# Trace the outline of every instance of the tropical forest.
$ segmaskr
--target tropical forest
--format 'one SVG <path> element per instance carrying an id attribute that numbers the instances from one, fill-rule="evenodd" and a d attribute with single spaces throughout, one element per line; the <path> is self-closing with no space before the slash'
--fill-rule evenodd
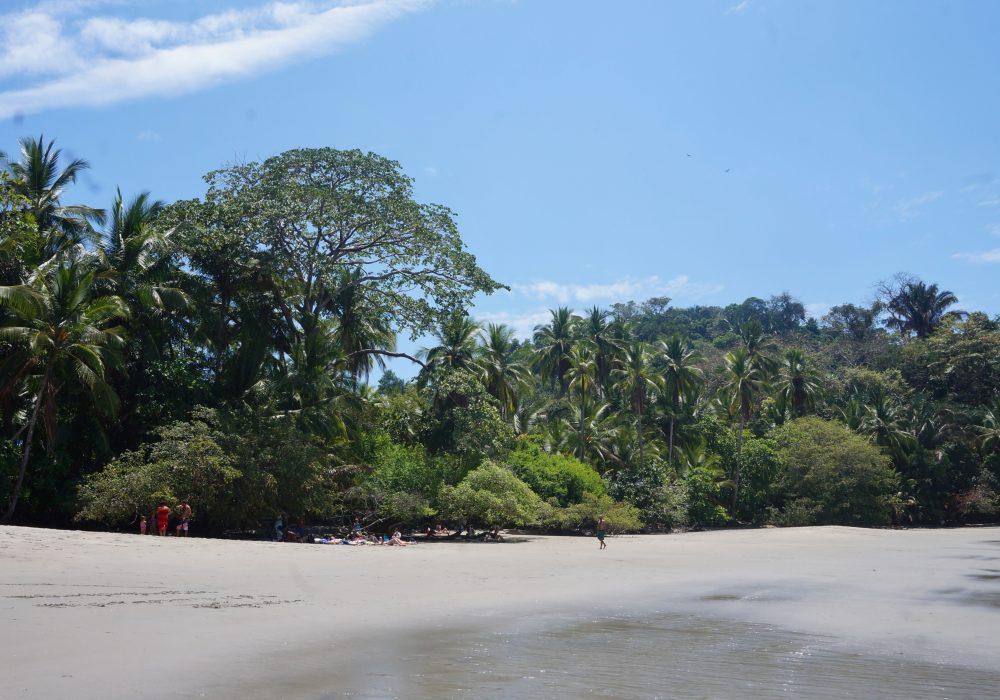
<path id="1" fill-rule="evenodd" d="M 613 533 L 772 525 L 935 526 L 997 521 L 1000 503 L 1000 320 L 963 306 L 944 280 L 924 280 L 887 267 L 866 301 L 833 305 L 817 318 L 790 292 L 763 291 L 780 280 L 780 268 L 759 271 L 763 295 L 721 306 L 676 307 L 668 297 L 619 301 L 604 308 L 557 308 L 525 338 L 506 325 L 477 322 L 474 300 L 505 289 L 466 246 L 448 207 L 416 200 L 412 180 L 397 162 L 373 153 L 327 148 L 291 150 L 257 162 L 232 163 L 205 175 L 202 197 L 165 203 L 149 192 L 117 193 L 111 201 L 79 203 L 77 182 L 90 165 L 43 136 L 23 138 L 2 156 L 0 182 L 0 517 L 5 522 L 75 528 L 128 529 L 160 503 L 191 502 L 199 535 L 246 530 L 283 512 L 316 523 L 380 522 L 410 530 L 438 522 L 474 529 L 517 526 L 556 533 L 587 532 L 602 516 Z"/>

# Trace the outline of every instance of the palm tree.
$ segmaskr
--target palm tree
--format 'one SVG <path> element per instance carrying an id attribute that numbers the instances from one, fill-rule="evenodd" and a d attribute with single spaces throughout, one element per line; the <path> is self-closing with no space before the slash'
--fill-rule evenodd
<path id="1" fill-rule="evenodd" d="M 860 432 L 866 435 L 874 443 L 888 450 L 899 465 L 905 463 L 905 455 L 908 449 L 914 445 L 915 441 L 914 435 L 909 431 L 902 408 L 897 402 L 890 400 L 884 392 L 877 389 L 873 389 L 865 406 L 865 415 L 861 422 Z"/>
<path id="2" fill-rule="evenodd" d="M 117 398 L 105 379 L 106 368 L 119 362 L 123 331 L 118 322 L 128 317 L 128 308 L 118 296 L 96 296 L 94 292 L 96 275 L 78 263 L 63 263 L 34 278 L 33 284 L 0 287 L 0 303 L 8 308 L 10 315 L 0 330 L 0 339 L 11 343 L 14 349 L 0 368 L 0 400 L 12 392 L 26 394 L 31 402 L 27 420 L 17 437 L 23 436 L 23 449 L 17 480 L 3 521 L 9 520 L 15 512 L 30 456 L 36 428 L 40 420 L 50 447 L 56 434 L 58 414 L 58 394 L 66 384 L 74 381 L 84 388 L 100 411 L 110 415 L 117 407 Z"/>
<path id="3" fill-rule="evenodd" d="M 951 291 L 940 291 L 937 284 L 928 285 L 918 281 L 906 283 L 890 300 L 887 305 L 890 316 L 886 321 L 886 325 L 897 330 L 903 335 L 916 334 L 917 338 L 926 338 L 945 320 L 964 316 L 965 312 L 948 309 L 959 301 Z"/>
<path id="4" fill-rule="evenodd" d="M 784 392 L 779 392 L 773 394 L 768 401 L 765 401 L 762 407 L 762 411 L 770 423 L 775 426 L 783 425 L 786 421 L 794 417 L 789 404 L 787 396 Z"/>
<path id="5" fill-rule="evenodd" d="M 583 416 L 587 415 L 587 397 L 600 391 L 596 381 L 597 365 L 593 350 L 588 341 L 582 341 L 571 350 L 567 358 L 570 364 L 565 376 L 568 382 L 568 388 L 571 393 L 575 390 L 579 397 L 579 414 Z M 582 462 L 584 458 L 583 453 L 586 442 L 585 435 L 581 432 L 580 438 L 578 442 L 580 453 L 578 457 Z M 580 431 L 584 431 L 587 425 L 587 421 L 581 420 L 578 426 Z"/>
<path id="6" fill-rule="evenodd" d="M 609 321 L 610 315 L 608 311 L 601 309 L 595 305 L 589 311 L 587 316 L 580 325 L 580 330 L 582 337 L 591 343 L 595 351 L 596 371 L 596 379 L 601 386 L 606 388 L 608 379 L 612 371 L 616 357 L 622 348 L 621 344 L 614 336 L 615 327 Z"/>
<path id="7" fill-rule="evenodd" d="M 737 332 L 740 338 L 741 346 L 746 350 L 748 362 L 755 366 L 762 374 L 768 380 L 775 372 L 778 365 L 773 356 L 777 349 L 777 345 L 771 335 L 765 332 L 761 323 L 758 319 L 754 318 L 741 324 L 737 328 Z"/>
<path id="8" fill-rule="evenodd" d="M 678 447 L 680 468 L 679 475 L 685 477 L 696 470 L 715 471 L 720 458 L 718 454 L 709 449 L 704 436 Z"/>
<path id="9" fill-rule="evenodd" d="M 690 346 L 690 341 L 675 333 L 666 341 L 661 341 L 660 348 L 665 366 L 663 372 L 663 379 L 666 392 L 670 402 L 668 449 L 668 463 L 672 465 L 674 446 L 676 416 L 682 404 L 691 396 L 701 383 L 704 372 L 695 364 L 702 361 L 702 356 Z"/>
<path id="10" fill-rule="evenodd" d="M 612 444 L 617 434 L 617 429 L 609 415 L 610 404 L 606 402 L 590 404 L 586 406 L 578 405 L 572 406 L 567 417 L 560 419 L 566 431 L 563 435 L 563 445 L 571 449 L 580 461 L 588 462 L 603 471 Z"/>
<path id="11" fill-rule="evenodd" d="M 793 417 L 801 417 L 811 410 L 819 393 L 818 378 L 816 374 L 808 364 L 804 353 L 798 349 L 788 349 L 785 354 L 779 369 L 776 390 L 776 395 L 781 397 L 781 403 L 789 409 Z"/>
<path id="12" fill-rule="evenodd" d="M 174 231 L 157 228 L 155 222 L 165 206 L 161 200 L 151 200 L 149 192 L 142 192 L 126 204 L 119 189 L 113 201 L 106 227 L 99 239 L 99 254 L 103 266 L 115 284 L 116 292 L 131 307 L 151 310 L 176 309 L 189 306 L 191 302 L 186 293 L 179 288 L 174 278 L 178 272 L 169 259 L 175 247 L 172 239 Z"/>
<path id="13" fill-rule="evenodd" d="M 1000 448 L 1000 394 L 996 394 L 992 404 L 984 408 L 984 417 L 982 422 L 977 428 L 979 435 L 979 445 L 984 452 L 990 452 Z"/>
<path id="14" fill-rule="evenodd" d="M 751 355 L 746 347 L 739 347 L 725 355 L 726 383 L 723 388 L 724 403 L 730 415 L 739 417 L 739 431 L 737 435 L 737 454 L 734 478 L 733 506 L 735 510 L 739 495 L 742 446 L 745 427 L 750 420 L 759 395 L 763 393 L 766 387 L 766 376 L 759 366 L 751 359 Z"/>
<path id="15" fill-rule="evenodd" d="M 527 384 L 526 368 L 514 358 L 515 343 L 513 329 L 505 325 L 489 323 L 487 327 L 480 352 L 480 361 L 487 390 L 499 403 L 501 415 L 505 420 L 517 414 L 519 399 L 519 390 Z"/>
<path id="16" fill-rule="evenodd" d="M 67 245 L 78 243 L 92 237 L 93 231 L 90 222 L 103 223 L 104 211 L 81 205 L 62 206 L 60 198 L 67 185 L 75 183 L 79 174 L 91 166 L 83 159 L 74 159 L 64 168 L 60 168 L 61 149 L 54 149 L 54 141 L 45 142 L 43 135 L 36 140 L 28 136 L 20 140 L 21 161 L 9 163 L 9 168 L 15 179 L 15 191 L 28 199 L 30 208 L 39 230 L 46 238 L 44 248 L 36 264 L 50 257 Z"/>
<path id="17" fill-rule="evenodd" d="M 624 351 L 618 367 L 613 370 L 611 376 L 619 382 L 623 393 L 627 398 L 636 421 L 640 469 L 645 469 L 645 451 L 643 418 L 648 409 L 650 394 L 661 390 L 663 382 L 652 366 L 652 357 L 646 346 L 638 342 L 634 342 Z"/>
<path id="18" fill-rule="evenodd" d="M 856 386 L 852 390 L 845 404 L 837 409 L 843 421 L 852 431 L 861 432 L 862 425 L 867 414 L 865 392 Z"/>
<path id="19" fill-rule="evenodd" d="M 332 312 L 337 321 L 336 339 L 341 351 L 346 359 L 347 371 L 356 379 L 363 377 L 367 380 L 371 370 L 377 364 L 381 369 L 385 368 L 384 354 L 394 354 L 396 349 L 396 336 L 390 326 L 387 318 L 373 307 L 360 283 L 364 272 L 359 268 L 341 271 L 338 289 L 332 299 Z"/>
<path id="20" fill-rule="evenodd" d="M 534 341 L 537 347 L 534 365 L 543 375 L 559 384 L 559 395 L 563 397 L 567 388 L 566 375 L 570 365 L 569 354 L 575 342 L 576 327 L 579 320 L 568 307 L 560 307 L 555 310 L 550 310 L 552 317 L 549 324 L 535 326 Z"/>
<path id="21" fill-rule="evenodd" d="M 955 429 L 953 412 L 937 404 L 927 397 L 922 391 L 910 397 L 908 401 L 904 423 L 909 426 L 909 432 L 918 445 L 928 450 L 938 450 L 941 446 L 953 433 Z"/>
<path id="22" fill-rule="evenodd" d="M 358 387 L 351 387 L 352 380 L 356 380 L 347 357 L 343 353 L 335 322 L 322 320 L 313 335 L 295 338 L 290 346 L 264 378 L 254 384 L 249 393 L 258 397 L 267 415 L 292 417 L 302 430 L 331 440 L 348 436 L 349 427 L 358 421 L 345 421 L 345 415 L 358 412 L 358 407 L 363 402 L 364 392 Z M 346 373 L 349 378 L 345 387 L 343 380 Z"/>
<path id="23" fill-rule="evenodd" d="M 437 368 L 462 369 L 478 370 L 475 357 L 477 348 L 476 339 L 481 329 L 480 325 L 474 321 L 461 311 L 456 311 L 445 319 L 434 334 L 439 343 L 436 347 L 422 349 L 417 356 L 422 357 L 426 365 L 421 374 L 425 381 L 428 373 Z"/>

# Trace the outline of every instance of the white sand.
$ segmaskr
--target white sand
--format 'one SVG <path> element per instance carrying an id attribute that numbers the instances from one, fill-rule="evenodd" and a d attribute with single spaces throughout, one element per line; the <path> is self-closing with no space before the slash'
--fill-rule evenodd
<path id="1" fill-rule="evenodd" d="M 517 543 L 423 543 L 407 548 L 304 545 L 152 537 L 0 527 L 0 698 L 127 698 L 230 697 L 224 689 L 295 669 L 306 650 L 321 649 L 324 654 L 378 655 L 384 641 L 447 626 L 475 626 L 543 610 L 586 616 L 600 610 L 677 612 L 761 622 L 794 631 L 823 635 L 847 649 L 1000 671 L 1000 528 L 895 531 L 836 528 L 777 529 L 613 538 L 602 553 L 593 539 L 540 537 Z"/>

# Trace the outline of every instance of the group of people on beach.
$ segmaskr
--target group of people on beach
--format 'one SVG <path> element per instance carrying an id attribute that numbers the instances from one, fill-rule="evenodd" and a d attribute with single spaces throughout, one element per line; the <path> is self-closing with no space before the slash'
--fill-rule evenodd
<path id="1" fill-rule="evenodd" d="M 408 546 L 417 542 L 412 539 L 406 540 L 397 528 L 391 535 L 379 535 L 367 532 L 356 516 L 349 534 L 343 537 L 332 535 L 321 535 L 317 536 L 309 533 L 305 526 L 303 518 L 299 517 L 295 524 L 291 523 L 288 515 L 282 514 L 275 520 L 275 540 L 281 542 L 292 542 L 317 544 L 364 545 Z"/>
<path id="2" fill-rule="evenodd" d="M 307 533 L 303 518 L 300 517 L 293 526 L 287 514 L 281 513 L 274 523 L 275 539 L 282 542 L 306 542 L 323 544 L 408 546 L 417 542 L 413 539 L 405 540 L 398 529 L 390 536 L 386 535 L 380 536 L 366 532 L 359 519 L 355 518 L 350 534 L 345 537 L 315 537 Z M 175 516 L 175 536 L 187 536 L 193 515 L 192 508 L 186 500 L 180 500 L 172 509 L 162 502 L 153 515 L 156 523 L 155 533 L 161 536 L 167 536 L 171 515 Z M 428 526 L 424 534 L 426 540 L 452 536 L 440 521 L 434 527 Z M 607 526 L 603 515 L 598 521 L 595 532 L 601 551 L 607 547 L 605 540 Z M 139 522 L 140 534 L 151 534 L 146 516 L 142 515 Z M 488 540 L 490 535 L 496 541 L 502 541 L 498 527 L 484 534 Z"/>
<path id="3" fill-rule="evenodd" d="M 175 506 L 173 510 L 163 502 L 158 506 L 153 515 L 156 526 L 155 530 L 151 531 L 148 526 L 148 521 L 145 515 L 140 516 L 139 525 L 140 535 L 155 534 L 162 536 L 167 536 L 171 515 L 175 515 L 175 536 L 188 536 L 190 524 L 193 516 L 193 511 L 189 503 L 185 500 L 180 500 Z"/>

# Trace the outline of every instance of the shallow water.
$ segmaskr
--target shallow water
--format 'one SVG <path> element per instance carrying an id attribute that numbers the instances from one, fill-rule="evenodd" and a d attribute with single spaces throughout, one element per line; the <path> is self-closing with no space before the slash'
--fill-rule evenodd
<path id="1" fill-rule="evenodd" d="M 835 647 L 835 640 L 784 631 L 762 625 L 678 615 L 658 615 L 644 619 L 610 615 L 581 622 L 559 617 L 514 621 L 493 630 L 435 630 L 382 647 L 377 659 L 348 659 L 343 656 L 316 673 L 300 666 L 295 679 L 268 685 L 268 697 L 331 699 L 338 698 L 464 699 L 676 698 L 743 699 L 787 697 L 812 698 L 949 699 L 998 698 L 1000 671 L 994 672 L 859 653 L 847 653 Z"/>

